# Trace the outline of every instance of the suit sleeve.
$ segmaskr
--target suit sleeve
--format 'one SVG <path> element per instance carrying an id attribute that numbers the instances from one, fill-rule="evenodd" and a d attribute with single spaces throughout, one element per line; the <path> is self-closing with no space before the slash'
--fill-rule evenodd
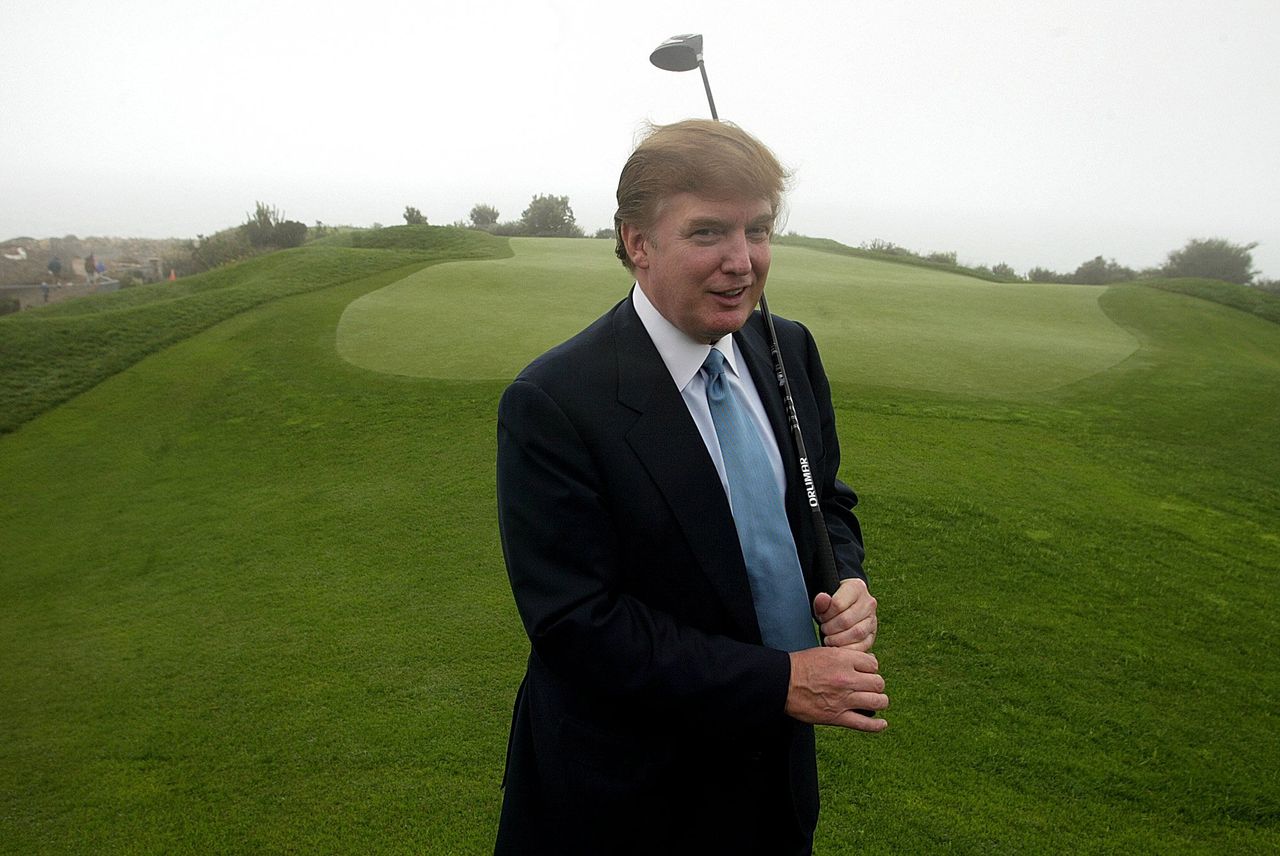
<path id="1" fill-rule="evenodd" d="M 680 721 L 685 727 L 724 731 L 765 726 L 783 715 L 790 669 L 788 654 L 697 629 L 638 599 L 626 586 L 619 538 L 610 505 L 613 500 L 605 495 L 598 463 L 570 418 L 548 393 L 529 380 L 518 380 L 505 391 L 499 408 L 497 495 L 502 543 L 513 594 L 535 654 L 563 681 L 588 694 Z"/>
<path id="2" fill-rule="evenodd" d="M 822 508 L 840 579 L 860 578 L 867 579 L 863 564 L 865 553 L 860 524 L 853 510 L 858 501 L 855 491 L 837 477 L 841 460 L 841 452 L 829 382 L 822 364 L 815 341 L 806 327 L 799 325 L 805 334 L 806 367 L 820 417 L 820 426 L 824 455 L 822 475 Z"/>

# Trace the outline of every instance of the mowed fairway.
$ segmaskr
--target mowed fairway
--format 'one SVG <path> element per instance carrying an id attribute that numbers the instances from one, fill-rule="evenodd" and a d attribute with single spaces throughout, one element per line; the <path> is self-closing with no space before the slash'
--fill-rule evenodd
<path id="1" fill-rule="evenodd" d="M 498 395 L 520 366 L 624 297 L 630 282 L 605 241 L 512 240 L 512 258 L 449 262 L 361 277 L 252 308 L 157 353 L 0 439 L 0 853 L 482 853 L 491 851 L 510 708 L 528 649 L 505 580 L 493 509 L 494 421 Z M 844 450 L 843 475 L 857 490 L 883 626 L 877 649 L 893 703 L 890 730 L 876 737 L 822 730 L 819 743 L 824 811 L 818 853 L 1273 853 L 1280 847 L 1280 447 L 1280 326 L 1212 302 L 1149 288 L 1006 285 L 791 247 L 777 247 L 770 289 L 774 312 L 804 320 L 816 333 L 833 385 Z"/>

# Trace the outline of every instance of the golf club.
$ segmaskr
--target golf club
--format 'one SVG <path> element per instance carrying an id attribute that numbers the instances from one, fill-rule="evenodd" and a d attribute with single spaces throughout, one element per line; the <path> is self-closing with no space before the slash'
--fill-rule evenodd
<path id="1" fill-rule="evenodd" d="M 705 69 L 702 49 L 703 39 L 700 34 L 685 34 L 673 36 L 662 43 L 650 55 L 650 62 L 657 67 L 669 71 L 688 71 L 695 68 L 699 69 L 713 120 L 719 121 L 718 115 Z"/>
<path id="2" fill-rule="evenodd" d="M 782 356 L 773 320 L 765 297 L 762 292 L 759 305 L 769 333 L 771 353 L 775 370 L 782 392 L 804 486 L 806 500 L 811 512 L 817 549 L 816 564 L 817 579 L 823 590 L 833 595 L 840 583 L 828 532 L 820 505 Z M 719 121 L 703 61 L 703 38 L 701 34 L 675 35 L 661 43 L 651 54 L 650 62 L 657 67 L 669 71 L 688 71 L 696 68 L 700 70 L 713 120 Z"/>

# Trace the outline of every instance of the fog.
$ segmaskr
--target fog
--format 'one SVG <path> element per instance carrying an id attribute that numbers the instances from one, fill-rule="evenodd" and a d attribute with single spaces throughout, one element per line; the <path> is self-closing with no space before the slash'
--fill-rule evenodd
<path id="1" fill-rule="evenodd" d="M 567 195 L 584 230 L 611 226 L 617 173 L 643 124 L 708 114 L 698 74 L 662 72 L 647 62 L 653 47 L 673 33 L 700 32 L 719 113 L 761 137 L 796 172 L 786 229 L 856 245 L 879 239 L 921 252 L 956 251 L 962 262 L 1071 270 L 1099 254 L 1133 268 L 1153 266 L 1194 236 L 1260 243 L 1253 258 L 1266 277 L 1280 277 L 1280 109 L 1280 28 L 1275 0 L 1122 2 L 655 2 L 633 7 L 578 0 L 478 4 L 369 0 L 365 3 L 120 0 L 112 4 L 55 0 L 7 7 L 0 61 L 0 236 L 196 236 L 242 222 L 259 199 L 308 224 L 397 224 L 406 205 L 417 206 L 436 225 L 465 219 L 475 203 L 494 204 L 504 220 L 517 219 L 535 193 Z"/>

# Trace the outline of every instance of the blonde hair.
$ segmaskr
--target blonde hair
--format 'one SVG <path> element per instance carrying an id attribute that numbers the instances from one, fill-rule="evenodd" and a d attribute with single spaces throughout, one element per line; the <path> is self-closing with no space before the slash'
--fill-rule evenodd
<path id="1" fill-rule="evenodd" d="M 685 192 L 713 199 L 746 198 L 768 200 L 773 214 L 777 217 L 790 175 L 767 146 L 733 123 L 706 120 L 687 120 L 663 126 L 652 125 L 622 169 L 617 190 L 618 207 L 615 214 L 616 254 L 626 268 L 632 271 L 633 265 L 622 240 L 622 223 L 628 223 L 643 230 L 649 229 L 658 217 L 660 202 L 673 195 Z"/>

